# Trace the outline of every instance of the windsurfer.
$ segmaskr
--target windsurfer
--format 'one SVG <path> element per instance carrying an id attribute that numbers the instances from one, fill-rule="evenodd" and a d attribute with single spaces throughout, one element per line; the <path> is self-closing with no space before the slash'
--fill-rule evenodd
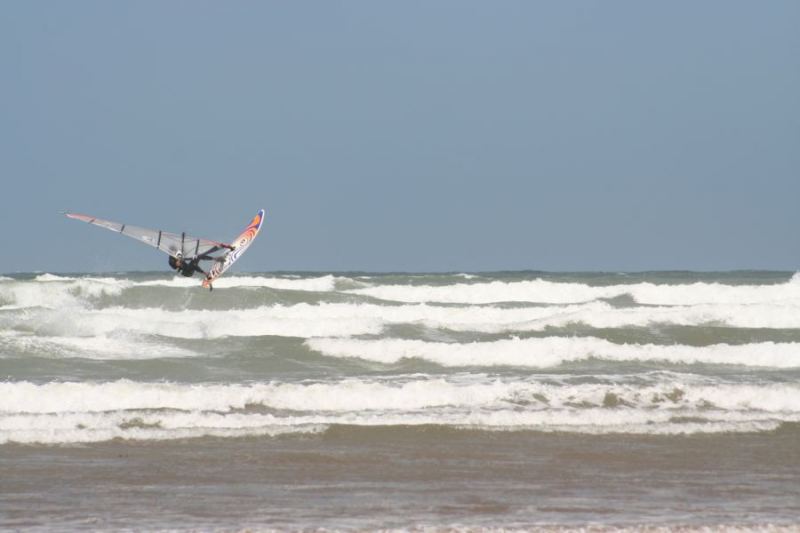
<path id="1" fill-rule="evenodd" d="M 186 277 L 192 277 L 197 271 L 205 276 L 201 286 L 211 289 L 211 283 L 224 273 L 244 252 L 258 233 L 264 217 L 264 209 L 257 213 L 243 233 L 235 239 L 236 245 L 193 237 L 183 232 L 175 233 L 135 226 L 75 213 L 64 213 L 67 217 L 116 232 L 169 254 L 169 268 Z M 214 264 L 207 273 L 200 265 L 201 261 L 210 261 Z"/>
<path id="2" fill-rule="evenodd" d="M 171 267 L 185 277 L 192 277 L 196 271 L 208 277 L 208 274 L 198 265 L 201 257 L 197 257 L 192 260 L 185 260 L 179 252 L 176 256 L 170 256 L 168 262 Z"/>

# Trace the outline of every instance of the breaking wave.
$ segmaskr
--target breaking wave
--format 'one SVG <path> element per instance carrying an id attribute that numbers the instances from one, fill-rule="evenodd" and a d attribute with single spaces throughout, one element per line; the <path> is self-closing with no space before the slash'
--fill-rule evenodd
<path id="1" fill-rule="evenodd" d="M 557 282 L 540 279 L 508 282 L 498 281 L 471 283 L 459 283 L 442 286 L 420 285 L 379 285 L 371 287 L 352 289 L 350 293 L 369 296 L 385 300 L 404 302 L 427 302 L 477 304 L 486 304 L 504 302 L 526 302 L 556 304 L 580 303 L 629 295 L 636 303 L 654 305 L 741 304 L 766 303 L 789 303 L 800 304 L 800 277 L 796 273 L 790 281 L 781 284 L 763 285 L 728 285 L 720 283 L 661 284 L 651 283 L 641 283 L 606 286 L 596 286 L 580 283 Z"/>
<path id="2" fill-rule="evenodd" d="M 422 275 L 256 274 L 222 277 L 211 294 L 198 286 L 199 280 L 152 273 L 91 276 L 41 274 L 0 277 L 0 353 L 5 381 L 0 382 L 0 443 L 67 443 L 127 439 L 150 440 L 211 436 L 225 437 L 319 433 L 335 426 L 436 426 L 484 431 L 562 431 L 584 433 L 678 434 L 769 431 L 800 420 L 800 275 L 762 274 L 711 277 L 691 274 L 642 275 L 627 283 L 624 277 L 571 275 L 564 281 L 526 273 Z"/>
<path id="3" fill-rule="evenodd" d="M 363 359 L 391 365 L 405 359 L 421 359 L 447 367 L 476 367 L 509 366 L 539 368 L 551 368 L 570 362 L 592 359 L 607 361 L 656 362 L 675 364 L 706 364 L 780 368 L 800 368 L 800 343 L 781 343 L 769 342 L 740 345 L 719 344 L 707 346 L 616 344 L 603 339 L 587 337 L 549 337 L 547 338 L 507 339 L 489 342 L 456 343 L 432 342 L 410 339 L 378 339 L 374 340 L 329 338 L 308 339 L 304 342 L 309 348 L 330 357 Z"/>
<path id="4" fill-rule="evenodd" d="M 586 304 L 542 307 L 508 308 L 486 306 L 446 307 L 427 304 L 407 305 L 390 305 L 334 303 L 267 305 L 246 309 L 225 309 L 215 310 L 111 307 L 97 308 L 82 306 L 38 307 L 22 310 L 12 307 L 0 308 L 0 328 L 45 339 L 54 337 L 91 338 L 116 338 L 146 335 L 180 339 L 217 339 L 227 337 L 275 336 L 309 338 L 316 337 L 345 337 L 382 334 L 390 325 L 413 325 L 435 330 L 492 334 L 542 331 L 576 324 L 599 329 L 642 327 L 665 325 L 690 326 L 713 326 L 733 328 L 800 328 L 800 307 L 763 304 L 617 308 L 603 301 Z"/>
<path id="5" fill-rule="evenodd" d="M 432 425 L 489 430 L 563 431 L 598 434 L 609 433 L 671 434 L 770 431 L 784 423 L 800 421 L 800 390 L 797 385 L 744 385 L 701 381 L 675 373 L 665 381 L 645 380 L 638 383 L 582 383 L 544 380 L 534 377 L 514 381 L 458 376 L 447 379 L 425 379 L 409 376 L 387 380 L 346 379 L 338 382 L 191 385 L 167 383 L 138 383 L 125 380 L 103 383 L 0 383 L 0 442 L 45 443 L 89 442 L 113 439 L 170 439 L 194 436 L 235 436 L 319 432 L 333 425 Z"/>

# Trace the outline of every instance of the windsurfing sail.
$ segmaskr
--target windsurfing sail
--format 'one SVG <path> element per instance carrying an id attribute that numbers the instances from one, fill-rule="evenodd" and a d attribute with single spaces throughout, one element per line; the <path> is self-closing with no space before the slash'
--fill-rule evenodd
<path id="1" fill-rule="evenodd" d="M 150 229 L 102 219 L 85 215 L 68 212 L 64 213 L 67 217 L 81 221 L 116 232 L 158 249 L 174 257 L 179 254 L 186 258 L 192 258 L 205 255 L 210 255 L 222 250 L 231 249 L 231 245 L 206 239 L 194 237 L 185 233 L 174 233 L 161 230 Z"/>
<path id="2" fill-rule="evenodd" d="M 202 283 L 202 286 L 211 289 L 213 280 L 214 281 L 230 268 L 249 247 L 259 232 L 264 219 L 265 211 L 261 208 L 242 233 L 234 240 L 230 251 L 216 259 L 206 278 Z"/>

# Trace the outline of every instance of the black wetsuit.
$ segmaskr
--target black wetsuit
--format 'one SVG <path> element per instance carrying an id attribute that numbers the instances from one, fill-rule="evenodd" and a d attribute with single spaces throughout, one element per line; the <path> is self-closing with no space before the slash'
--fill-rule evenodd
<path id="1" fill-rule="evenodd" d="M 174 257 L 170 256 L 168 261 L 171 268 L 178 271 L 182 275 L 186 277 L 192 277 L 196 271 L 206 276 L 205 271 L 199 267 L 199 257 L 191 261 L 183 260 L 179 266 L 177 259 Z"/>

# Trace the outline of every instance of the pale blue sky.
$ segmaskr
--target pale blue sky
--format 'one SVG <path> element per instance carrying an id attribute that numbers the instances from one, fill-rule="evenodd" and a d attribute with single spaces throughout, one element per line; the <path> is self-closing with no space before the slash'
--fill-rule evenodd
<path id="1" fill-rule="evenodd" d="M 236 267 L 240 270 L 468 271 L 509 269 L 592 270 L 800 268 L 800 1 L 669 1 L 389 1 L 364 1 L 213 2 L 185 1 L 86 2 L 4 1 L 0 5 L 0 143 L 2 272 L 166 270 L 166 256 L 122 237 L 66 219 L 57 213 L 65 208 L 125 222 L 229 241 L 261 206 L 268 212 L 261 236 Z"/>

